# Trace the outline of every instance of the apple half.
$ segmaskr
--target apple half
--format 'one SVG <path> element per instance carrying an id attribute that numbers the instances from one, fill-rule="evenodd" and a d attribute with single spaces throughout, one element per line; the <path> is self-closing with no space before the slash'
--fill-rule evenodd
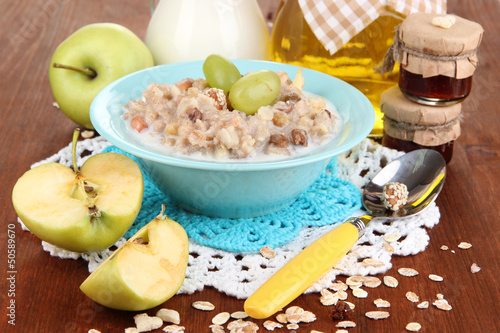
<path id="1" fill-rule="evenodd" d="M 96 302 L 104 306 L 115 309 L 133 311 L 143 311 L 162 304 L 176 294 L 184 281 L 188 262 L 189 252 L 188 237 L 183 227 L 163 214 L 163 209 L 161 214 L 142 228 L 124 244 L 120 247 L 105 261 L 81 284 L 80 289 L 89 297 Z"/>
<path id="2" fill-rule="evenodd" d="M 139 166 L 130 158 L 122 154 L 114 153 L 101 153 L 89 157 L 79 171 L 76 166 L 75 149 L 79 131 L 76 130 L 73 139 L 73 169 L 58 163 L 43 164 L 31 169 L 18 179 L 13 189 L 12 200 L 14 208 L 20 219 L 32 233 L 42 240 L 67 250 L 78 252 L 92 252 L 109 248 L 128 230 L 138 215 L 142 203 L 143 189 L 143 177 Z"/>

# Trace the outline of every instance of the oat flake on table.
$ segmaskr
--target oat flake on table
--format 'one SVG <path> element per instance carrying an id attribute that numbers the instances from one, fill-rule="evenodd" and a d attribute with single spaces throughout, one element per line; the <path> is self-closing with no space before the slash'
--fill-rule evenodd
<path id="1" fill-rule="evenodd" d="M 191 253 L 184 283 L 178 293 L 183 294 L 191 294 L 207 287 L 212 287 L 226 294 L 240 299 L 247 298 L 265 281 L 303 248 L 332 229 L 332 224 L 328 226 L 304 228 L 295 239 L 275 249 L 276 256 L 271 259 L 266 259 L 259 253 L 239 253 L 220 250 L 201 245 L 191 240 L 189 244 Z M 439 208 L 433 203 L 420 214 L 402 219 L 395 223 L 381 219 L 373 221 L 369 224 L 364 234 L 350 252 L 345 256 L 328 272 L 305 292 L 318 292 L 332 283 L 338 275 L 358 276 L 381 274 L 392 268 L 391 260 L 393 255 L 400 256 L 414 255 L 425 250 L 430 240 L 427 230 L 439 223 L 440 215 Z M 338 157 L 338 178 L 349 181 L 361 190 L 381 168 L 380 161 L 390 162 L 403 154 L 377 144 L 366 138 L 357 146 Z M 76 253 L 63 250 L 42 241 L 43 248 L 53 256 L 66 259 L 83 259 L 89 262 L 88 266 L 91 273 L 113 252 L 109 250 L 93 253 Z M 77 163 L 81 165 L 90 156 L 98 153 L 111 144 L 99 136 L 94 138 L 80 141 L 77 150 Z M 67 166 L 71 166 L 71 142 L 67 146 L 54 155 L 32 166 L 50 162 L 58 162 Z M 391 244 L 395 252 L 387 251 L 384 245 L 386 235 L 400 234 L 405 239 Z M 385 266 L 369 266 L 360 262 L 365 258 L 372 258 L 383 262 Z M 126 241 L 123 237 L 116 243 L 117 247 Z M 360 210 L 354 215 L 361 215 L 365 212 Z"/>

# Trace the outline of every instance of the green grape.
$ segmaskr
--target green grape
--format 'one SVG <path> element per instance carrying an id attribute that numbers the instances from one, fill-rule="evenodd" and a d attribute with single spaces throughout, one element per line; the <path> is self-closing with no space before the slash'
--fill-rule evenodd
<path id="1" fill-rule="evenodd" d="M 233 108 L 237 110 L 242 111 L 249 115 L 256 113 L 261 106 L 265 106 L 270 104 L 275 100 L 279 93 L 281 88 L 281 82 L 279 77 L 275 72 L 268 70 L 255 71 L 244 76 L 234 83 L 229 92 L 229 100 Z"/>
<path id="2" fill-rule="evenodd" d="M 232 86 L 237 80 L 241 78 L 241 74 L 235 65 L 228 59 L 220 55 L 213 54 L 208 56 L 205 60 L 203 64 L 203 72 L 208 83 L 210 87 L 222 89 L 226 95 Z"/>

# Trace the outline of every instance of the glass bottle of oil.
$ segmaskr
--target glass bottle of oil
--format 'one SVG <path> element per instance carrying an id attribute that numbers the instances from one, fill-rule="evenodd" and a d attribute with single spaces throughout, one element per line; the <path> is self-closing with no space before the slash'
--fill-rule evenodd
<path id="1" fill-rule="evenodd" d="M 379 17 L 332 55 L 315 36 L 304 17 L 297 0 L 282 0 L 276 15 L 271 35 L 271 56 L 273 61 L 302 66 L 329 74 L 345 81 L 352 85 L 365 94 L 374 106 L 377 120 L 370 136 L 378 137 L 382 136 L 383 132 L 382 114 L 379 107 L 380 94 L 397 83 L 399 72 L 396 65 L 393 71 L 385 74 L 380 74 L 377 70 L 393 42 L 397 26 L 404 20 L 404 16 L 386 6 Z"/>

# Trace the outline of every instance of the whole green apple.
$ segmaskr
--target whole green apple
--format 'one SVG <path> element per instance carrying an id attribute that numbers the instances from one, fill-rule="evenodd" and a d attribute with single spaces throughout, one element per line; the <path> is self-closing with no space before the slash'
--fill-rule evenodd
<path id="1" fill-rule="evenodd" d="M 86 128 L 93 129 L 89 114 L 89 110 L 91 103 L 97 94 L 106 86 L 120 77 L 142 69 L 154 66 L 153 58 L 147 46 L 131 31 L 125 27 L 112 23 L 94 23 L 81 28 L 72 34 L 59 45 L 55 51 L 50 62 L 49 77 L 50 85 L 55 99 L 63 113 L 76 123 Z"/>

